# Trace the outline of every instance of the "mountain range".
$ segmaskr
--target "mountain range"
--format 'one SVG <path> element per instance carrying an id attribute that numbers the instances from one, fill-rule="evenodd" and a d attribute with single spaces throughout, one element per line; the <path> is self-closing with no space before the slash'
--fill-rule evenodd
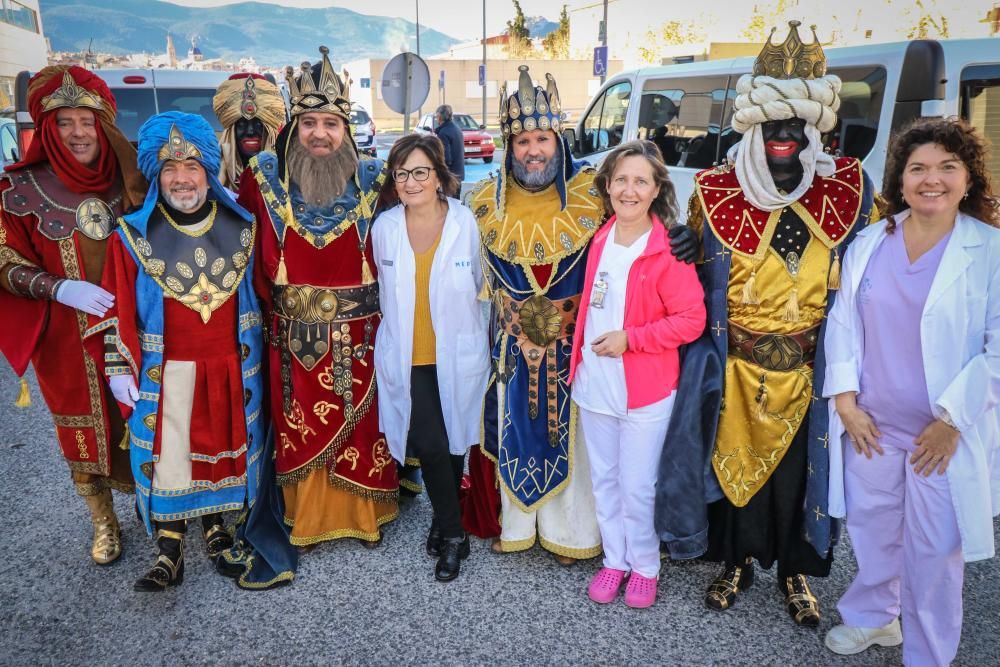
<path id="1" fill-rule="evenodd" d="M 209 8 L 185 7 L 155 0 L 40 0 L 40 7 L 44 29 L 53 50 L 79 52 L 90 48 L 96 52 L 119 54 L 146 52 L 165 52 L 167 32 L 172 34 L 179 58 L 185 57 L 191 36 L 198 35 L 197 44 L 206 58 L 221 58 L 235 62 L 250 55 L 260 64 L 266 66 L 296 65 L 304 59 L 314 61 L 319 57 L 317 47 L 322 44 L 330 47 L 332 60 L 336 66 L 357 59 L 390 57 L 406 47 L 415 51 L 415 25 L 404 19 L 363 15 L 343 8 L 314 9 L 281 7 L 271 4 L 248 2 Z M 460 41 L 435 30 L 421 28 L 421 54 L 443 53 Z"/>

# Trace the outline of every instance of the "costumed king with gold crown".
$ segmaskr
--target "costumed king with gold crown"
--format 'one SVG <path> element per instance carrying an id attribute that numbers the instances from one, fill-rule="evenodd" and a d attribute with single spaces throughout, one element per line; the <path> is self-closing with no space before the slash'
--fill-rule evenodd
<path id="1" fill-rule="evenodd" d="M 222 151 L 222 167 L 219 177 L 221 184 L 236 191 L 239 187 L 241 176 L 247 167 L 251 158 L 262 151 L 273 151 L 278 133 L 285 121 L 285 105 L 277 86 L 262 75 L 242 72 L 232 75 L 220 85 L 213 99 L 213 109 L 224 129 L 220 140 Z"/>
<path id="2" fill-rule="evenodd" d="M 778 561 L 778 581 L 788 612 L 797 624 L 815 627 L 820 621 L 819 606 L 804 576 L 828 576 L 838 527 L 828 514 L 827 406 L 812 378 L 823 376 L 823 321 L 839 287 L 840 260 L 848 242 L 876 215 L 873 186 L 856 158 L 833 158 L 822 151 L 821 134 L 836 127 L 840 78 L 826 74 L 826 60 L 817 38 L 804 45 L 793 20 L 787 40 L 777 47 L 769 39 L 750 73 L 738 80 L 733 127 L 745 136 L 729 152 L 730 163 L 698 174 L 687 222 L 702 238 L 704 261 L 701 268 L 708 309 L 707 337 L 722 360 L 723 388 L 711 463 L 725 497 L 709 505 L 708 559 L 725 562 L 725 570 L 709 587 L 705 600 L 710 609 L 727 610 L 753 582 L 753 558 L 766 568 Z M 678 403 L 698 398 L 678 396 Z"/>
<path id="3" fill-rule="evenodd" d="M 68 464 L 77 491 L 90 508 L 93 530 L 90 558 L 102 565 L 115 561 L 121 554 L 120 528 L 113 507 L 111 489 L 132 492 L 132 480 L 124 420 L 93 360 L 85 354 L 82 341 L 89 314 L 103 314 L 114 298 L 99 286 L 108 240 L 119 214 L 143 201 L 146 185 L 136 165 L 136 151 L 115 124 L 116 102 L 107 86 L 98 76 L 80 67 L 52 66 L 41 69 L 28 83 L 28 105 L 37 130 L 22 162 L 9 166 L 0 178 L 0 310 L 9 324 L 0 330 L 0 350 L 20 376 L 31 361 L 43 396 L 52 414 L 59 446 Z M 28 405 L 28 386 L 22 378 L 22 405 Z"/>
<path id="4" fill-rule="evenodd" d="M 151 185 L 142 208 L 121 218 L 119 230 L 110 242 L 102 285 L 117 297 L 114 306 L 88 330 L 88 347 L 95 358 L 101 357 L 111 389 L 129 420 L 132 471 L 136 479 L 136 509 L 149 534 L 156 528 L 157 561 L 135 584 L 134 591 L 157 592 L 183 582 L 184 540 L 187 519 L 200 516 L 208 554 L 211 559 L 233 544 L 220 513 L 255 505 L 264 443 L 261 318 L 251 282 L 251 265 L 256 223 L 217 180 L 221 152 L 212 127 L 202 117 L 173 111 L 154 115 L 141 126 L 138 136 L 138 163 Z"/>
<path id="5" fill-rule="evenodd" d="M 305 62 L 298 77 L 287 68 L 292 120 L 278 136 L 276 153 L 262 152 L 250 161 L 252 177 L 242 179 L 239 200 L 261 220 L 255 284 L 265 306 L 270 343 L 270 394 L 276 438 L 276 473 L 285 500 L 285 521 L 291 527 L 291 543 L 302 546 L 349 536 L 371 546 L 381 541 L 380 527 L 397 516 L 398 483 L 395 463 L 379 430 L 373 360 L 375 335 L 379 319 L 378 292 L 369 236 L 373 210 L 385 177 L 381 160 L 359 160 L 349 125 L 350 105 L 344 84 L 332 68 L 326 47 L 320 47 L 322 61 L 311 67 Z"/>

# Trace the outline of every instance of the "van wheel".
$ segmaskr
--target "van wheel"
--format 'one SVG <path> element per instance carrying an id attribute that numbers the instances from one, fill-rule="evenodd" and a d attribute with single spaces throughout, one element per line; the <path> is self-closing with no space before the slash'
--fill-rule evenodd
<path id="1" fill-rule="evenodd" d="M 484 164 L 489 164 L 493 162 L 493 156 L 487 156 L 489 157 L 484 157 L 483 160 Z"/>

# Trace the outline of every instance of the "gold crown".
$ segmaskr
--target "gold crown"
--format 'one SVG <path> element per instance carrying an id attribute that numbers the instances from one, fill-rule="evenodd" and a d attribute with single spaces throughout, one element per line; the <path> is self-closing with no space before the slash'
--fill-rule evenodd
<path id="1" fill-rule="evenodd" d="M 346 91 L 343 82 L 334 70 L 328 57 L 329 49 L 325 46 L 320 46 L 319 50 L 322 55 L 322 60 L 318 82 L 313 79 L 312 67 L 307 60 L 300 65 L 300 73 L 298 77 L 294 77 L 294 67 L 286 66 L 285 74 L 292 106 L 291 112 L 293 116 L 312 111 L 317 111 L 337 114 L 349 119 L 350 111 L 350 103 L 345 97 Z"/>
<path id="2" fill-rule="evenodd" d="M 765 75 L 778 79 L 790 79 L 794 78 L 809 79 L 819 78 L 825 75 L 827 68 L 825 55 L 814 25 L 810 26 L 813 36 L 813 43 L 804 44 L 798 33 L 798 27 L 802 23 L 793 20 L 788 22 L 790 29 L 785 41 L 779 45 L 774 45 L 771 40 L 777 28 L 772 29 L 767 41 L 754 63 L 753 76 Z"/>
<path id="3" fill-rule="evenodd" d="M 64 107 L 76 108 L 85 107 L 100 111 L 104 109 L 102 98 L 77 84 L 70 73 L 67 70 L 64 74 L 61 86 L 50 94 L 42 99 L 43 112 L 57 108 Z"/>
<path id="4" fill-rule="evenodd" d="M 176 125 L 171 125 L 168 141 L 162 146 L 158 154 L 158 160 L 161 162 L 166 160 L 183 161 L 190 158 L 201 158 L 202 154 L 200 150 L 186 139 Z"/>
<path id="5" fill-rule="evenodd" d="M 546 72 L 546 89 L 534 86 L 526 65 L 520 65 L 519 70 L 518 90 L 507 97 L 506 82 L 501 85 L 499 113 L 501 129 L 505 141 L 523 131 L 530 131 L 536 129 L 559 131 L 561 119 L 561 102 L 554 77 Z"/>

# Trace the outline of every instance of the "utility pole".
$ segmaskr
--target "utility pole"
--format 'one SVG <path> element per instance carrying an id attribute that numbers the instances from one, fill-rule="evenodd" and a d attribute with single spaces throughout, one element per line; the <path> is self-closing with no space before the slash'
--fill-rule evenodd
<path id="1" fill-rule="evenodd" d="M 487 126 L 487 99 L 486 60 L 487 56 L 486 13 L 486 0 L 483 0 L 483 13 L 482 11 L 483 21 L 482 50 L 482 67 L 484 72 L 482 90 L 482 125 Z"/>
<path id="2" fill-rule="evenodd" d="M 601 34 L 602 42 L 602 46 L 607 47 L 608 39 L 607 40 L 608 30 L 608 0 L 603 0 L 603 17 Z M 601 74 L 600 82 L 602 87 L 606 80 L 606 67 L 605 72 Z M 610 62 L 610 53 L 607 58 Z"/>
<path id="3" fill-rule="evenodd" d="M 415 0 L 416 22 L 416 54 L 419 58 L 421 54 L 420 47 L 420 34 L 419 11 L 419 0 Z M 420 120 L 423 116 L 422 111 L 422 105 L 418 110 L 418 114 L 417 123 L 419 124 Z"/>

